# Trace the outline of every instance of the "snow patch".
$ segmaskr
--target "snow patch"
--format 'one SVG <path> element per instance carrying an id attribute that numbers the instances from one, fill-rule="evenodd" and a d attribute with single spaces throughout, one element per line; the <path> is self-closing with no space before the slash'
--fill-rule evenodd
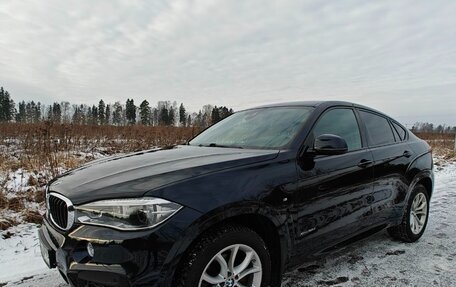
<path id="1" fill-rule="evenodd" d="M 11 281 L 19 280 L 25 277 L 32 275 L 48 272 L 49 270 L 43 261 L 41 257 L 39 242 L 37 235 L 38 226 L 34 224 L 22 224 L 1 232 L 0 247 L 0 283 Z"/>

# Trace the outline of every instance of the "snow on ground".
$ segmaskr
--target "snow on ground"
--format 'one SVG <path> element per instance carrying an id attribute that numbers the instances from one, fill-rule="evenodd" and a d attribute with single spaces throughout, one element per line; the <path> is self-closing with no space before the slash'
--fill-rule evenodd
<path id="1" fill-rule="evenodd" d="M 37 236 L 37 226 L 34 224 L 22 224 L 11 228 L 6 232 L 2 232 L 2 238 L 0 244 L 0 282 L 6 282 L 12 280 L 20 279 L 35 274 L 45 273 L 47 269 L 41 258 L 39 243 Z"/>
<path id="2" fill-rule="evenodd" d="M 78 151 L 58 152 L 52 155 L 59 160 L 58 166 L 52 167 L 48 164 L 39 165 L 25 168 L 17 168 L 17 166 L 22 166 L 24 159 L 19 156 L 26 154 L 16 146 L 8 148 L 0 144 L 0 155 L 3 154 L 7 163 L 3 167 L 1 164 L 4 159 L 0 159 L 0 194 L 8 203 L 6 207 L 4 202 L 0 211 L 0 225 L 2 229 L 6 226 L 16 225 L 27 221 L 27 217 L 30 218 L 30 211 L 35 214 L 44 213 L 44 202 L 38 203 L 37 198 L 44 193 L 45 184 L 55 176 L 63 173 L 75 166 L 66 166 L 63 158 L 77 166 L 85 162 L 102 158 L 106 158 L 105 149 L 100 147 L 95 149 L 90 152 Z M 36 159 L 29 162 L 35 162 Z"/>
<path id="3" fill-rule="evenodd" d="M 354 286 L 358 287 L 377 286 L 387 287 L 391 286 L 420 286 L 427 287 L 432 286 L 447 287 L 456 286 L 456 163 L 441 163 L 436 168 L 436 185 L 431 204 L 430 219 L 427 229 L 422 238 L 416 243 L 404 243 L 392 240 L 383 232 L 344 248 L 311 265 L 304 266 L 284 276 L 282 287 L 327 286 Z M 37 236 L 37 226 L 30 224 L 23 224 L 2 233 L 0 241 L 0 286 L 13 286 L 62 287 L 67 286 L 60 277 L 56 270 L 48 270 L 41 259 Z M 9 238 L 3 238 L 9 236 L 7 232 L 15 234 Z"/>

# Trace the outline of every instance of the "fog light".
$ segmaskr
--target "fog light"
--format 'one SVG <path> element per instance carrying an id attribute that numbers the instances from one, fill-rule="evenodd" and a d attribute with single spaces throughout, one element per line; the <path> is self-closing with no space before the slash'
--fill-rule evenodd
<path id="1" fill-rule="evenodd" d="M 90 257 L 94 257 L 94 249 L 93 245 L 89 242 L 87 245 L 87 251 Z"/>

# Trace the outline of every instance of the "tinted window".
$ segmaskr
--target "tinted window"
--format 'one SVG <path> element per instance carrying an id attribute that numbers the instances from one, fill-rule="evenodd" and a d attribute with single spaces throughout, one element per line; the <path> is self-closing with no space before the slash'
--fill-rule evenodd
<path id="1" fill-rule="evenodd" d="M 390 125 L 387 119 L 381 116 L 375 115 L 375 114 L 363 111 L 360 111 L 360 115 L 366 127 L 368 135 L 368 142 L 370 146 L 375 146 L 393 143 L 396 142 Z"/>
<path id="2" fill-rule="evenodd" d="M 399 125 L 393 122 L 392 123 L 395 129 L 399 136 L 400 140 L 401 141 L 405 140 L 406 136 L 406 132 L 404 128 L 403 128 Z"/>
<path id="3" fill-rule="evenodd" d="M 311 107 L 277 107 L 275 108 L 269 108 L 255 109 L 238 112 L 212 126 L 190 141 L 189 145 L 204 146 L 241 147 L 250 148 L 257 148 L 276 149 L 286 145 L 292 140 L 301 128 L 313 110 Z"/>
<path id="4" fill-rule="evenodd" d="M 315 138 L 323 134 L 333 134 L 342 137 L 347 143 L 349 151 L 359 149 L 362 147 L 361 138 L 357 121 L 353 111 L 350 109 L 334 109 L 325 113 L 318 121 L 314 128 L 313 133 L 314 138 Z"/>
<path id="5" fill-rule="evenodd" d="M 400 142 L 401 140 L 401 139 L 398 133 L 394 127 L 392 128 L 394 135 L 394 136 L 396 140 L 396 142 Z"/>

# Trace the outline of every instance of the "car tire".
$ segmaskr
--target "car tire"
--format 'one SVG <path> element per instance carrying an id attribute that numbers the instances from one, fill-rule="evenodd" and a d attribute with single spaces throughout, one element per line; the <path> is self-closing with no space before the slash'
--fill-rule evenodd
<path id="1" fill-rule="evenodd" d="M 173 286 L 178 287 L 185 287 L 228 286 L 235 287 L 237 282 L 245 286 L 268 287 L 271 283 L 271 261 L 268 249 L 262 238 L 254 231 L 246 227 L 238 225 L 231 224 L 213 229 L 206 233 L 192 245 L 181 263 L 176 275 Z M 239 277 L 250 272 L 254 272 L 243 277 Z M 218 281 L 213 281 L 215 277 Z"/>
<path id="2" fill-rule="evenodd" d="M 413 190 L 411 194 L 407 203 L 405 211 L 402 219 L 401 224 L 388 228 L 387 230 L 391 237 L 406 242 L 414 242 L 418 240 L 423 234 L 427 225 L 428 220 L 429 216 L 429 206 L 430 200 L 428 192 L 426 188 L 422 184 L 417 184 Z M 421 204 L 418 207 L 417 204 Z"/>

